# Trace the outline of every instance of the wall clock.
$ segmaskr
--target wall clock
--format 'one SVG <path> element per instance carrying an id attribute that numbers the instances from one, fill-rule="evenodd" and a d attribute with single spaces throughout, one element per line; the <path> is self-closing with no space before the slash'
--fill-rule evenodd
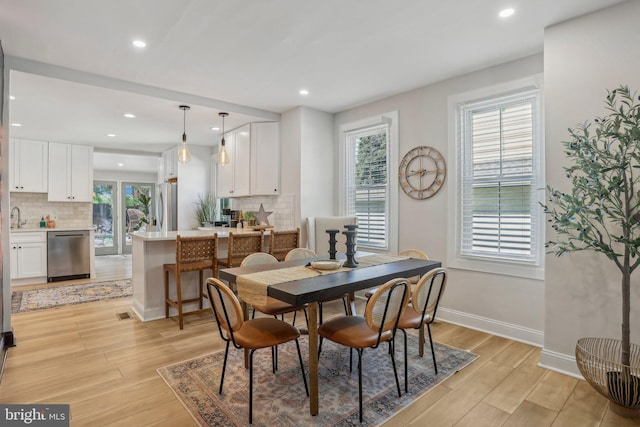
<path id="1" fill-rule="evenodd" d="M 426 199 L 431 197 L 437 193 L 444 182 L 446 171 L 446 165 L 444 159 L 439 151 L 431 147 L 423 146 L 418 146 L 406 153 L 399 165 L 399 176 L 400 186 L 406 194 L 415 199 Z"/>

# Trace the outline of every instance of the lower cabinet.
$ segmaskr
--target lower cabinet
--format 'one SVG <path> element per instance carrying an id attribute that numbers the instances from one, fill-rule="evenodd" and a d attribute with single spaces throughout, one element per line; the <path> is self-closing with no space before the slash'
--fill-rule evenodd
<path id="1" fill-rule="evenodd" d="M 18 232 L 16 233 L 11 233 L 10 242 L 10 275 L 11 279 L 21 279 L 47 276 L 47 253 L 46 232 Z"/>

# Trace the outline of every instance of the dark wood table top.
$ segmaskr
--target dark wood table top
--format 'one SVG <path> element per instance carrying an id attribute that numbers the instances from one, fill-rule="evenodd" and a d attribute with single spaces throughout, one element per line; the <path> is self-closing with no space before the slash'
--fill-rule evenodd
<path id="1" fill-rule="evenodd" d="M 322 301 L 337 298 L 344 294 L 380 285 L 394 278 L 422 275 L 433 269 L 441 266 L 441 262 L 437 261 L 417 259 L 407 259 L 373 266 L 359 267 L 346 271 L 321 274 L 315 277 L 271 285 L 268 289 L 268 295 L 293 305 L 298 305 L 315 301 Z M 308 264 L 309 260 L 297 260 L 270 264 L 231 268 L 219 270 L 219 279 L 234 283 L 239 275 L 304 265 Z"/>

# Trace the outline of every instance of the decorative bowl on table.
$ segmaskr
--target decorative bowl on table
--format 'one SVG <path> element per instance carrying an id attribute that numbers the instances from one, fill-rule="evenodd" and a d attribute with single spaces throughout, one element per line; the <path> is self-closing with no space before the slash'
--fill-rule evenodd
<path id="1" fill-rule="evenodd" d="M 342 264 L 342 261 L 338 260 L 317 260 L 319 261 L 314 261 L 310 262 L 311 267 L 318 270 L 334 270 L 340 268 Z"/>

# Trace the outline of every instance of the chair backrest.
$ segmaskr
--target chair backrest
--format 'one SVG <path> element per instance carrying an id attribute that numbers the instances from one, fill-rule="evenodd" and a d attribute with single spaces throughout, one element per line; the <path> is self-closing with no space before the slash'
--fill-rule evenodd
<path id="1" fill-rule="evenodd" d="M 138 209 L 132 208 L 128 208 L 126 212 L 128 221 L 128 227 L 127 231 L 130 233 L 138 230 L 143 227 L 139 227 L 141 219 L 145 217 L 144 212 Z"/>
<path id="2" fill-rule="evenodd" d="M 296 248 L 289 251 L 286 255 L 284 260 L 286 261 L 313 258 L 317 257 L 317 254 L 313 250 L 305 248 Z"/>
<path id="3" fill-rule="evenodd" d="M 402 312 L 407 305 L 410 297 L 410 292 L 407 283 L 407 279 L 401 278 L 397 278 L 391 280 L 380 286 L 368 302 L 365 311 L 365 320 L 370 328 L 380 333 L 397 328 L 398 320 Z"/>
<path id="4" fill-rule="evenodd" d="M 226 284 L 215 278 L 208 278 L 206 282 L 207 287 L 207 291 L 213 314 L 216 319 L 221 338 L 225 341 L 232 340 L 235 346 L 235 341 L 233 336 L 233 332 L 239 330 L 243 324 L 243 317 L 241 305 L 233 292 Z"/>
<path id="5" fill-rule="evenodd" d="M 269 247 L 269 253 L 279 260 L 284 260 L 287 253 L 291 250 L 300 247 L 300 229 L 296 228 L 295 230 L 285 230 L 279 231 L 273 230 L 270 232 Z"/>
<path id="6" fill-rule="evenodd" d="M 397 254 L 400 256 L 406 256 L 410 258 L 419 259 L 429 260 L 429 258 L 427 254 L 420 250 L 416 249 L 406 249 L 401 251 Z"/>
<path id="7" fill-rule="evenodd" d="M 335 217 L 309 217 L 307 220 L 307 230 L 308 248 L 314 250 L 318 255 L 323 256 L 327 255 L 329 250 L 329 236 L 325 231 L 329 229 L 339 229 L 340 233 L 336 235 L 336 249 L 338 253 L 346 253 L 346 237 L 341 233 L 345 230 L 344 225 L 357 225 L 357 218 L 354 216 L 337 216 Z"/>
<path id="8" fill-rule="evenodd" d="M 179 235 L 176 238 L 176 266 L 177 270 L 182 272 L 189 271 L 193 271 L 205 269 L 211 269 L 215 278 L 217 275 L 217 251 L 218 243 L 217 233 L 212 236 L 192 237 L 183 237 Z"/>
<path id="9" fill-rule="evenodd" d="M 244 258 L 240 266 L 242 267 L 254 265 L 278 263 L 280 261 L 273 256 L 267 253 L 261 252 L 257 253 L 254 253 Z"/>
<path id="10" fill-rule="evenodd" d="M 447 275 L 445 268 L 436 268 L 423 275 L 417 284 L 413 292 L 412 299 L 412 306 L 418 313 L 422 313 L 423 317 L 429 315 L 432 322 L 435 317 L 440 298 L 443 294 L 446 287 Z"/>
<path id="11" fill-rule="evenodd" d="M 253 253 L 260 252 L 262 251 L 263 237 L 263 232 L 261 231 L 248 233 L 236 234 L 229 232 L 227 261 L 229 267 L 234 267 L 239 266 L 244 258 Z"/>

